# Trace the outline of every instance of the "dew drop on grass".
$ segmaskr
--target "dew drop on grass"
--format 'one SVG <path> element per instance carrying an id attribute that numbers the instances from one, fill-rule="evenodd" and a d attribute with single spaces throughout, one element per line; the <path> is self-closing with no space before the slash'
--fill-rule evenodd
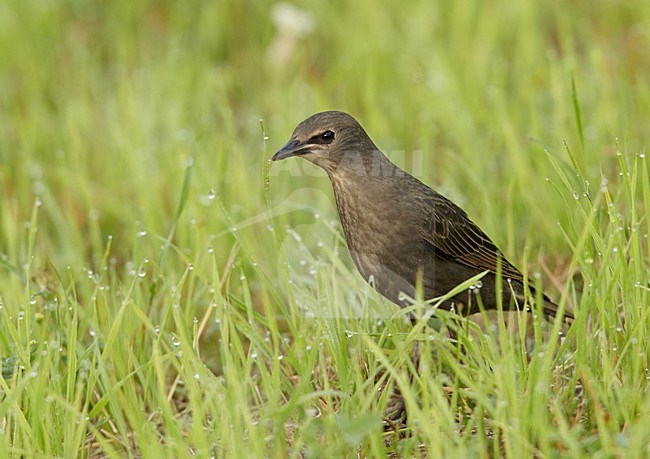
<path id="1" fill-rule="evenodd" d="M 141 238 L 147 235 L 147 231 L 145 229 L 141 229 L 136 232 L 136 237 Z"/>
<path id="2" fill-rule="evenodd" d="M 354 336 L 354 332 L 353 332 L 350 330 L 345 330 L 345 334 L 347 338 L 352 338 Z"/>
<path id="3" fill-rule="evenodd" d="M 208 193 L 207 198 L 208 196 L 208 199 L 212 200 L 216 197 L 216 193 L 214 189 L 212 188 L 211 188 Z"/>
<path id="4" fill-rule="evenodd" d="M 195 373 L 194 375 L 194 379 L 197 380 L 201 379 L 200 378 L 200 377 L 199 373 Z"/>
<path id="5" fill-rule="evenodd" d="M 160 325 L 155 325 L 154 328 L 154 333 L 158 334 L 160 333 L 160 329 L 161 329 Z"/>
<path id="6" fill-rule="evenodd" d="M 317 212 L 314 213 L 314 218 L 317 219 L 321 218 L 320 217 L 320 214 Z"/>
<path id="7" fill-rule="evenodd" d="M 191 262 L 189 265 L 188 263 L 187 269 L 190 271 L 192 271 L 194 268 L 193 264 Z"/>
<path id="8" fill-rule="evenodd" d="M 256 353 L 252 353 L 251 356 L 252 359 L 256 359 L 258 358 L 258 354 Z"/>
<path id="9" fill-rule="evenodd" d="M 578 192 L 577 191 L 573 191 L 573 196 L 575 200 L 579 200 L 580 196 Z"/>

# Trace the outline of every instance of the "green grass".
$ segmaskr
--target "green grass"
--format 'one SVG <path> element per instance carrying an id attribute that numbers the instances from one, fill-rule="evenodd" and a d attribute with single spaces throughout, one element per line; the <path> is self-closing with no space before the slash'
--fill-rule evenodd
<path id="1" fill-rule="evenodd" d="M 106 2 L 10 0 L 0 3 L 0 358 L 0 457 L 415 457 L 644 457 L 650 454 L 649 259 L 650 171 L 645 157 L 650 107 L 650 9 L 645 2 L 392 2 L 381 8 L 369 1 L 323 3 L 307 0 L 295 5 L 311 15 L 314 28 L 302 38 L 273 26 L 271 3 L 111 1 Z M 404 313 L 374 294 L 350 265 L 327 178 L 304 161 L 266 162 L 304 116 L 333 107 L 353 113 L 387 154 L 464 207 L 517 265 L 524 267 L 549 295 L 575 311 L 576 321 L 566 333 L 540 319 L 509 331 L 497 317 L 483 333 L 462 322 L 455 342 L 444 331 L 459 325 L 443 315 L 435 330 L 425 318 L 411 327 Z M 382 414 L 393 386 L 401 389 L 410 417 L 400 434 L 382 429 Z M 284 56 L 270 52 L 281 34 L 293 47 Z M 412 360 L 416 346 L 421 357 L 418 371 Z M 419 303 L 413 309 L 432 314 Z"/>

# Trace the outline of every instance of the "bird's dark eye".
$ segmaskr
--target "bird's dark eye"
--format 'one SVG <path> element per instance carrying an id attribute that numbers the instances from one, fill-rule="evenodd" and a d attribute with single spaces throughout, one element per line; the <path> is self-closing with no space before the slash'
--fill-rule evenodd
<path id="1" fill-rule="evenodd" d="M 331 144 L 334 139 L 335 135 L 333 131 L 329 130 L 328 130 L 318 134 L 317 134 L 313 136 L 309 139 L 309 143 L 316 144 Z"/>
<path id="2" fill-rule="evenodd" d="M 326 131 L 320 135 L 320 139 L 321 139 L 323 143 L 331 143 L 334 139 L 334 132 L 327 130 L 329 131 Z"/>

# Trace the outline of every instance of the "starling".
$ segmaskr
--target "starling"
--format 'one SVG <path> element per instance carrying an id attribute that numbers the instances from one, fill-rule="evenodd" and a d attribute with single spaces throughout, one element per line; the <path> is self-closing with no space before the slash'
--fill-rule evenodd
<path id="1" fill-rule="evenodd" d="M 442 303 L 439 307 L 468 315 L 479 312 L 481 306 L 487 310 L 497 309 L 498 295 L 502 297 L 503 308 L 514 310 L 524 304 L 525 280 L 521 272 L 510 263 L 490 239 L 467 215 L 460 207 L 392 163 L 376 146 L 359 123 L 349 114 L 338 111 L 326 111 L 314 115 L 301 122 L 295 129 L 289 142 L 272 157 L 275 162 L 293 156 L 303 157 L 326 171 L 332 184 L 340 219 L 351 256 L 360 274 L 385 297 L 400 306 L 409 306 L 407 297 L 415 298 L 416 286 L 420 281 L 425 299 L 432 299 L 446 294 L 463 282 L 483 272 L 488 271 L 472 289 L 459 293 Z M 542 294 L 544 314 L 553 318 L 559 307 Z M 502 274 L 502 286 L 497 285 L 497 270 Z M 565 318 L 572 319 L 571 314 L 565 313 Z"/>

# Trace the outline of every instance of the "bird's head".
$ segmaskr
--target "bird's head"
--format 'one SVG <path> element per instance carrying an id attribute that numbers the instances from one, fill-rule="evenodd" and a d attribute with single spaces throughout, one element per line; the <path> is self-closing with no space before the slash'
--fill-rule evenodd
<path id="1" fill-rule="evenodd" d="M 321 167 L 331 175 L 341 168 L 348 170 L 364 168 L 375 159 L 385 158 L 379 151 L 361 126 L 353 117 L 346 113 L 338 111 L 327 111 L 313 115 L 300 123 L 295 129 L 289 142 L 273 156 L 272 160 L 277 161 L 293 156 L 300 156 Z"/>

